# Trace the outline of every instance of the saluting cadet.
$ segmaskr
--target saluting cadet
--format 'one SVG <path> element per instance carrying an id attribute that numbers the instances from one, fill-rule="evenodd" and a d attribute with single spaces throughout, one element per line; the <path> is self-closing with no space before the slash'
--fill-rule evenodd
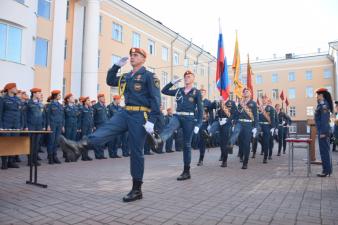
<path id="1" fill-rule="evenodd" d="M 184 170 L 178 178 L 177 176 L 177 180 L 185 180 L 191 178 L 190 172 L 191 154 L 191 145 L 192 137 L 193 133 L 197 134 L 201 125 L 202 125 L 203 109 L 201 94 L 199 90 L 193 87 L 195 76 L 192 72 L 188 70 L 184 74 L 184 87 L 172 90 L 169 89 L 182 80 L 182 78 L 176 79 L 165 85 L 162 90 L 163 94 L 171 96 L 175 96 L 176 101 L 177 105 L 176 112 L 173 118 L 169 123 L 158 136 L 156 140 L 156 145 L 164 142 L 173 135 L 174 131 L 180 128 L 184 129 L 183 130 L 183 140 L 184 144 L 183 153 Z M 196 111 L 196 117 L 194 116 Z"/>
<path id="2" fill-rule="evenodd" d="M 105 105 L 105 98 L 104 94 L 98 94 L 97 99 L 98 97 L 98 102 L 92 106 L 93 111 L 94 123 L 94 129 L 97 129 L 104 125 L 105 123 L 108 119 L 108 113 L 107 109 Z M 95 146 L 94 151 L 96 160 L 97 159 L 106 159 L 106 157 L 104 155 L 104 150 L 106 145 L 103 145 L 99 146 Z"/>
<path id="3" fill-rule="evenodd" d="M 287 130 L 288 132 L 287 126 L 290 125 L 291 125 L 291 118 L 285 113 L 283 108 L 281 108 L 280 104 L 276 104 L 275 107 L 277 115 L 278 123 L 278 152 L 277 156 L 280 156 L 282 148 L 283 148 L 283 153 L 284 155 L 286 150 L 286 146 Z"/>
<path id="4" fill-rule="evenodd" d="M 117 76 L 119 69 L 127 63 L 128 57 L 123 58 L 108 71 L 107 78 L 107 84 L 111 86 L 119 86 L 122 93 L 124 93 L 125 103 L 125 109 L 117 113 L 113 117 L 86 139 L 83 139 L 79 142 L 73 142 L 62 138 L 60 143 L 63 149 L 75 153 L 77 157 L 83 149 L 88 149 L 94 145 L 100 145 L 108 143 L 114 137 L 128 131 L 128 144 L 131 152 L 130 157 L 130 168 L 133 181 L 133 185 L 132 189 L 122 200 L 126 202 L 134 201 L 142 198 L 142 194 L 141 187 L 143 182 L 144 164 L 143 148 L 146 137 L 146 133 L 154 133 L 154 125 L 160 113 L 160 82 L 154 73 L 149 72 L 143 65 L 146 59 L 146 52 L 140 48 L 132 48 L 129 53 L 130 57 L 130 63 L 133 68 L 132 71 L 121 76 Z"/>
<path id="5" fill-rule="evenodd" d="M 5 129 L 23 129 L 23 124 L 24 124 L 22 112 L 22 103 L 20 99 L 16 96 L 17 90 L 16 83 L 9 83 L 5 85 L 4 90 L 5 94 L 0 100 L 0 128 Z M 15 168 L 19 168 L 18 163 L 16 165 L 15 156 L 2 156 L 2 169 Z M 17 134 L 3 134 L 9 136 L 17 136 Z"/>
<path id="6" fill-rule="evenodd" d="M 28 130 L 33 131 L 37 131 L 46 130 L 46 126 L 44 106 L 42 103 L 42 96 L 41 89 L 39 88 L 33 88 L 29 91 L 31 92 L 31 97 L 27 104 L 26 115 L 26 122 Z M 39 166 L 41 164 L 37 161 L 38 157 L 38 152 L 40 148 L 40 144 L 41 134 L 35 134 L 35 138 L 33 140 L 34 142 L 32 143 L 33 147 L 33 154 L 32 158 L 33 160 L 33 164 L 35 164 Z M 30 165 L 30 156 L 28 159 L 28 165 Z"/>
<path id="7" fill-rule="evenodd" d="M 268 105 L 268 97 L 263 95 L 262 99 L 262 103 L 259 108 L 259 122 L 262 132 L 262 148 L 264 155 L 263 163 L 267 163 L 268 155 L 270 160 L 269 152 L 270 138 L 274 133 L 275 121 L 275 114 L 272 106 Z"/>
<path id="8" fill-rule="evenodd" d="M 239 150 L 239 155 L 243 164 L 242 169 L 247 169 L 249 157 L 251 137 L 253 136 L 255 137 L 257 133 L 258 122 L 257 107 L 256 102 L 251 99 L 251 91 L 247 88 L 243 88 L 243 97 L 240 101 L 238 105 L 238 122 L 234 128 L 234 132 L 231 138 L 231 143 L 234 143 L 238 136 Z"/>
<path id="9" fill-rule="evenodd" d="M 322 163 L 322 173 L 316 175 L 322 177 L 330 176 L 332 172 L 332 164 L 330 156 L 330 146 L 329 142 L 330 134 L 330 112 L 333 113 L 333 108 L 331 96 L 326 88 L 320 88 L 316 90 L 317 96 L 317 100 L 318 104 L 315 113 L 315 123 L 316 125 L 320 152 Z"/>
<path id="10" fill-rule="evenodd" d="M 91 107 L 91 102 L 89 97 L 83 97 L 81 100 L 82 105 L 83 103 L 83 107 L 81 107 L 80 120 L 80 128 L 82 133 L 82 137 L 86 137 L 90 135 L 93 131 L 94 124 L 93 119 L 93 111 Z M 82 152 L 82 160 L 85 161 L 91 161 L 92 159 L 88 154 L 88 149 L 84 149 Z"/>
<path id="11" fill-rule="evenodd" d="M 58 164 L 62 163 L 58 160 L 57 153 L 58 140 L 60 136 L 64 131 L 64 122 L 65 124 L 64 115 L 64 110 L 62 104 L 59 102 L 61 98 L 60 90 L 53 90 L 51 93 L 50 102 L 47 106 L 46 111 L 46 116 L 47 130 L 52 131 L 54 131 L 52 133 L 48 135 L 48 144 L 47 148 L 48 156 L 48 163 L 50 164 L 54 164 L 54 163 Z"/>

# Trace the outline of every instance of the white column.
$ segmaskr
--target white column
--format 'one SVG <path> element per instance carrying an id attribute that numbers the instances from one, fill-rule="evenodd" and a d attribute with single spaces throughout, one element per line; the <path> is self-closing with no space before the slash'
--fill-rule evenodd
<path id="1" fill-rule="evenodd" d="M 82 78 L 82 89 L 81 91 L 83 96 L 88 96 L 93 99 L 96 99 L 97 95 L 98 71 L 98 51 L 99 29 L 99 18 L 100 0 L 86 0 L 85 17 L 84 34 L 83 57 L 83 62 L 82 69 L 83 67 Z"/>
<path id="2" fill-rule="evenodd" d="M 67 0 L 56 0 L 58 1 L 53 1 L 55 5 L 54 6 L 55 8 L 53 14 L 54 18 L 53 23 L 54 21 L 53 28 L 53 38 L 51 44 L 53 45 L 48 49 L 52 51 L 51 52 L 51 80 L 50 86 L 51 90 L 55 89 L 62 90 L 63 85 L 64 69 L 64 49 L 66 29 L 66 20 Z"/>

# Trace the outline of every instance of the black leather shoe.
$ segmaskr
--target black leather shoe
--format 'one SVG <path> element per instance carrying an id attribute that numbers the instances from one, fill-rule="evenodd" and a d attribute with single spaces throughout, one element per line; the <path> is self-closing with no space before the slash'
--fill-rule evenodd
<path id="1" fill-rule="evenodd" d="M 55 155 L 54 153 L 53 158 L 54 163 L 58 164 L 62 164 L 61 163 L 56 154 Z"/>
<path id="2" fill-rule="evenodd" d="M 241 169 L 247 169 L 247 165 L 243 165 Z"/>
<path id="3" fill-rule="evenodd" d="M 255 154 L 256 155 L 254 152 L 251 158 L 255 158 Z"/>
<path id="4" fill-rule="evenodd" d="M 150 152 L 145 152 L 144 155 L 154 155 L 154 153 Z"/>
<path id="5" fill-rule="evenodd" d="M 156 133 L 151 134 L 147 133 L 146 138 L 148 144 L 150 145 L 151 149 L 158 149 L 158 148 L 163 142 L 160 136 Z"/>
<path id="6" fill-rule="evenodd" d="M 270 156 L 267 158 L 270 160 L 272 160 L 272 157 Z"/>
<path id="7" fill-rule="evenodd" d="M 115 155 L 113 155 L 108 157 L 112 158 L 123 158 L 121 156 Z"/>
<path id="8" fill-rule="evenodd" d="M 21 161 L 20 157 L 19 156 L 15 156 L 15 162 L 20 163 Z"/>
<path id="9" fill-rule="evenodd" d="M 87 156 L 86 159 L 88 161 L 92 161 L 93 159 L 91 157 Z"/>
<path id="10" fill-rule="evenodd" d="M 283 150 L 283 154 L 286 154 L 285 150 L 284 152 Z"/>
<path id="11" fill-rule="evenodd" d="M 317 174 L 318 177 L 325 177 L 330 176 L 330 174 L 322 173 L 321 174 Z"/>
<path id="12" fill-rule="evenodd" d="M 278 152 L 277 156 L 281 156 L 280 152 L 279 154 Z"/>
<path id="13" fill-rule="evenodd" d="M 190 172 L 183 172 L 178 178 L 177 176 L 177 180 L 179 181 L 188 180 L 186 179 L 191 179 Z"/>
<path id="14" fill-rule="evenodd" d="M 263 159 L 263 164 L 267 164 L 267 159 Z"/>
<path id="15" fill-rule="evenodd" d="M 82 151 L 88 150 L 89 146 L 87 139 L 83 139 L 78 142 L 66 139 L 62 134 L 59 139 L 59 143 L 62 150 L 65 154 L 67 158 L 69 158 L 70 161 L 77 161 L 78 159 L 81 155 Z"/>
<path id="16" fill-rule="evenodd" d="M 222 162 L 221 167 L 227 167 L 227 162 Z"/>
<path id="17" fill-rule="evenodd" d="M 242 163 L 243 162 L 243 158 L 240 158 L 240 162 Z"/>
<path id="18" fill-rule="evenodd" d="M 126 202 L 130 202 L 138 200 L 143 198 L 142 193 L 142 191 L 140 190 L 131 190 L 127 195 L 123 197 L 123 201 Z"/>
<path id="19" fill-rule="evenodd" d="M 19 168 L 19 165 L 14 162 L 8 162 L 8 168 Z"/>
<path id="20" fill-rule="evenodd" d="M 168 150 L 165 152 L 170 153 L 176 152 L 172 150 Z"/>
<path id="21" fill-rule="evenodd" d="M 197 164 L 197 166 L 203 166 L 203 161 L 199 161 Z"/>
<path id="22" fill-rule="evenodd" d="M 4 170 L 8 169 L 8 167 L 7 162 L 6 164 L 2 164 L 1 169 Z"/>

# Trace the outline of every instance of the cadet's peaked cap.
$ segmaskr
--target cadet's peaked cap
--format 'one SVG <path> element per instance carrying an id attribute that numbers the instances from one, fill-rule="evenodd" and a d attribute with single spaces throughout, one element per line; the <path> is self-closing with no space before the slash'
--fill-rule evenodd
<path id="1" fill-rule="evenodd" d="M 64 97 L 65 102 L 67 99 L 68 99 L 72 96 L 74 95 L 71 93 L 70 93 L 68 94 Z"/>
<path id="2" fill-rule="evenodd" d="M 192 71 L 188 70 L 184 73 L 184 77 L 187 75 L 191 74 L 194 75 L 194 73 Z"/>
<path id="3" fill-rule="evenodd" d="M 147 57 L 147 55 L 146 51 L 141 48 L 131 48 L 129 54 L 131 55 L 133 53 L 138 53 L 144 56 L 145 59 Z"/>
<path id="4" fill-rule="evenodd" d="M 40 92 L 43 91 L 39 88 L 33 88 L 29 90 L 31 91 L 29 92 L 34 93 Z"/>
<path id="5" fill-rule="evenodd" d="M 81 97 L 83 98 L 80 100 L 82 103 L 86 102 L 89 98 L 89 96 L 85 97 Z"/>
<path id="6" fill-rule="evenodd" d="M 59 90 L 54 90 L 50 93 L 53 95 L 56 95 L 61 93 L 61 91 Z"/>
<path id="7" fill-rule="evenodd" d="M 104 94 L 100 93 L 102 94 L 99 94 L 98 93 L 97 98 L 104 97 Z"/>
<path id="8" fill-rule="evenodd" d="M 247 89 L 251 94 L 251 90 L 249 88 L 245 87 L 244 89 L 243 87 L 242 93 L 244 93 Z"/>
<path id="9" fill-rule="evenodd" d="M 115 100 L 121 99 L 121 96 L 117 95 L 114 95 L 113 98 Z"/>
<path id="10" fill-rule="evenodd" d="M 84 96 L 80 96 L 79 99 L 80 102 L 82 102 L 84 98 Z"/>
<path id="11" fill-rule="evenodd" d="M 326 88 L 318 88 L 316 91 L 317 94 L 321 93 L 328 92 L 328 89 Z"/>
<path id="12" fill-rule="evenodd" d="M 16 87 L 16 83 L 8 83 L 4 86 L 4 90 L 7 91 L 11 89 Z"/>

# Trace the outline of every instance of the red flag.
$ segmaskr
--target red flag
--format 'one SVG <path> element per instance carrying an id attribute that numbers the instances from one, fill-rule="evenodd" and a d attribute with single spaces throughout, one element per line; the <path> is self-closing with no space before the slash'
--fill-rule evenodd
<path id="1" fill-rule="evenodd" d="M 283 102 L 284 100 L 284 94 L 283 89 L 280 95 L 280 98 Z"/>
<path id="2" fill-rule="evenodd" d="M 228 72 L 227 60 L 225 54 L 224 56 L 223 42 L 223 38 L 221 30 L 219 34 L 218 47 L 217 65 L 216 72 L 216 84 L 219 91 L 224 100 L 228 100 L 230 93 L 230 86 Z"/>
<path id="3" fill-rule="evenodd" d="M 251 91 L 252 95 L 251 97 L 253 100 L 254 96 L 253 91 L 252 76 L 253 75 L 251 66 L 249 60 L 249 54 L 248 56 L 247 71 L 247 88 Z"/>
<path id="4" fill-rule="evenodd" d="M 257 105 L 260 105 L 259 98 L 258 96 L 257 99 Z"/>
<path id="5" fill-rule="evenodd" d="M 286 96 L 285 103 L 287 107 L 289 106 L 289 102 L 287 97 Z"/>

